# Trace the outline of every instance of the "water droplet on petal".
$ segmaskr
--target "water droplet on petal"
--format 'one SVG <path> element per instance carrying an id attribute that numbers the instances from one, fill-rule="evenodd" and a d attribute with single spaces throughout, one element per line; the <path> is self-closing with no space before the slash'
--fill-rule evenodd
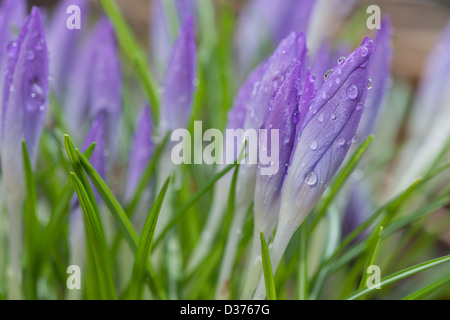
<path id="1" fill-rule="evenodd" d="M 318 118 L 318 121 L 322 123 L 324 122 L 325 115 L 323 114 L 325 113 L 321 113 Z"/>
<path id="2" fill-rule="evenodd" d="M 340 57 L 338 60 L 338 64 L 341 64 L 345 61 L 346 57 L 342 56 L 344 57 Z"/>
<path id="3" fill-rule="evenodd" d="M 313 172 L 308 173 L 305 178 L 304 180 L 307 185 L 312 186 L 316 184 L 318 179 L 317 175 L 316 173 L 312 171 Z"/>
<path id="4" fill-rule="evenodd" d="M 353 84 L 347 88 L 347 95 L 349 99 L 355 100 L 358 96 L 358 88 Z"/>
<path id="5" fill-rule="evenodd" d="M 331 117 L 330 116 L 331 120 L 336 120 L 337 117 L 334 113 L 330 115 L 332 116 Z"/>
<path id="6" fill-rule="evenodd" d="M 317 150 L 318 146 L 318 142 L 315 140 L 311 143 L 310 148 L 313 150 Z"/>
<path id="7" fill-rule="evenodd" d="M 27 54 L 27 60 L 32 61 L 34 60 L 36 56 L 33 50 L 29 50 Z"/>
<path id="8" fill-rule="evenodd" d="M 366 57 L 367 56 L 369 51 L 367 47 L 362 47 L 361 50 L 361 55 L 362 57 Z"/>
<path id="9" fill-rule="evenodd" d="M 8 55 L 11 57 L 15 56 L 17 52 L 17 49 L 18 45 L 16 41 L 13 41 L 9 42 L 7 47 Z"/>
<path id="10" fill-rule="evenodd" d="M 297 111 L 292 115 L 292 120 L 294 124 L 297 124 L 299 121 L 299 115 Z"/>
<path id="11" fill-rule="evenodd" d="M 346 141 L 345 138 L 342 137 L 338 139 L 337 142 L 338 145 L 343 146 L 344 145 Z"/>
<path id="12" fill-rule="evenodd" d="M 327 71 L 324 76 L 324 80 L 326 81 L 333 71 L 333 69 L 331 69 Z"/>
<path id="13" fill-rule="evenodd" d="M 335 82 L 336 84 L 340 84 L 341 80 L 340 78 L 336 78 Z"/>
<path id="14" fill-rule="evenodd" d="M 322 98 L 325 99 L 327 98 L 327 96 L 326 92 L 323 92 L 322 94 Z"/>
<path id="15" fill-rule="evenodd" d="M 370 80 L 369 78 L 367 88 L 370 90 L 373 86 L 373 82 L 371 78 Z"/>
<path id="16" fill-rule="evenodd" d="M 356 133 L 352 139 L 352 142 L 356 142 L 358 138 Z"/>

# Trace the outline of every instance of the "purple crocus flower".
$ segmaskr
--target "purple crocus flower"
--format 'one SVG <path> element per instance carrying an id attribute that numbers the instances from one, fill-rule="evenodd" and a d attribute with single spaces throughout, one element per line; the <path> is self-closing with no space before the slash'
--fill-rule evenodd
<path id="1" fill-rule="evenodd" d="M 295 147 L 284 185 L 278 225 L 271 252 L 273 270 L 276 271 L 286 248 L 292 236 L 316 204 L 342 163 L 354 139 L 363 111 L 367 92 L 369 59 L 375 49 L 375 44 L 367 37 L 359 48 L 358 48 L 336 67 L 318 91 L 316 97 L 312 100 L 304 122 L 298 126 L 297 139 L 299 139 Z M 262 278 L 255 293 L 255 299 L 263 299 L 265 295 L 264 279 Z"/>
<path id="2" fill-rule="evenodd" d="M 121 94 L 122 90 L 121 67 L 117 43 L 112 26 L 108 20 L 105 18 L 99 21 L 94 31 L 93 42 L 95 46 L 94 61 L 93 59 L 90 99 L 90 107 L 89 111 L 91 119 L 95 119 L 99 114 L 103 112 L 105 116 L 106 138 L 106 150 L 114 156 L 117 149 L 117 141 L 118 131 L 122 109 L 122 101 Z"/>
<path id="3" fill-rule="evenodd" d="M 65 78 L 69 70 L 70 63 L 75 57 L 76 49 L 75 51 L 76 44 L 82 34 L 83 29 L 87 27 L 88 14 L 89 10 L 88 2 L 85 0 L 65 0 L 60 2 L 54 11 L 49 26 L 48 43 L 50 59 L 50 71 L 53 79 L 52 86 L 58 98 L 62 97 L 64 93 L 64 86 L 67 85 Z M 68 8 L 73 5 L 78 7 L 80 10 L 81 29 L 69 29 L 67 26 L 67 21 L 71 12 L 67 13 Z M 70 91 L 72 87 L 72 83 L 69 83 L 70 87 Z"/>
<path id="4" fill-rule="evenodd" d="M 161 110 L 161 127 L 163 131 L 186 127 L 190 116 L 193 102 L 193 96 L 195 88 L 196 68 L 196 55 L 195 32 L 194 19 L 189 16 L 185 21 L 180 31 L 179 36 L 174 46 L 165 77 L 164 84 L 164 91 L 162 95 Z"/>
<path id="5" fill-rule="evenodd" d="M 129 158 L 129 162 L 125 194 L 125 201 L 130 200 L 135 191 L 141 177 L 154 151 L 154 142 L 152 138 L 153 132 L 153 126 L 150 113 L 150 110 L 148 106 L 144 106 L 138 117 L 138 123 L 132 144 L 131 151 Z"/>
<path id="6" fill-rule="evenodd" d="M 48 56 L 44 28 L 38 7 L 33 7 L 30 15 L 21 29 L 18 39 L 8 45 L 9 60 L 6 69 L 2 102 L 1 135 L 2 169 L 4 192 L 10 218 L 10 258 L 9 262 L 12 274 L 9 286 L 12 293 L 10 298 L 15 299 L 20 298 L 20 279 L 19 275 L 21 252 L 22 223 L 20 210 L 24 197 L 24 187 L 22 149 L 22 138 L 26 141 L 29 153 L 33 166 L 36 159 L 39 140 L 43 129 L 48 101 L 49 83 L 48 85 L 49 69 Z"/>

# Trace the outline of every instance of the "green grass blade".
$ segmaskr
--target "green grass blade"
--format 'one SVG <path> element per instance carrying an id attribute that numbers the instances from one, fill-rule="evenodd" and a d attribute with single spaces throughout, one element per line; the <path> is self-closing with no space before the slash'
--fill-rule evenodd
<path id="1" fill-rule="evenodd" d="M 170 179 L 170 177 L 168 177 L 159 194 L 147 218 L 141 235 L 136 253 L 135 258 L 132 276 L 130 283 L 129 295 L 130 299 L 142 299 L 144 291 L 144 282 L 146 273 L 147 261 L 149 260 L 152 248 L 152 244 L 157 221 L 168 187 Z"/>
<path id="2" fill-rule="evenodd" d="M 101 299 L 115 299 L 116 296 L 111 266 L 111 262 L 108 256 L 108 250 L 101 222 L 91 203 L 88 195 L 81 181 L 73 171 L 70 175 L 81 206 L 84 218 L 85 226 L 88 242 L 93 254 L 94 260 L 93 262 L 97 270 L 96 278 L 98 282 L 98 287 Z"/>
<path id="3" fill-rule="evenodd" d="M 299 231 L 300 242 L 299 251 L 300 259 L 299 263 L 298 282 L 298 300 L 308 300 L 308 274 L 307 261 L 308 253 L 307 248 L 308 250 L 307 241 L 308 243 L 307 235 L 308 231 L 307 224 L 303 223 Z"/>
<path id="4" fill-rule="evenodd" d="M 39 230 L 39 222 L 37 218 L 36 206 L 37 200 L 36 185 L 31 163 L 27 149 L 26 142 L 22 139 L 22 150 L 26 187 L 25 216 L 25 254 L 26 258 L 25 277 L 24 279 L 26 295 L 28 299 L 37 299 L 37 290 L 36 285 L 38 268 L 36 258 L 38 253 L 36 244 L 37 242 L 37 237 Z"/>
<path id="5" fill-rule="evenodd" d="M 82 166 L 86 172 L 113 216 L 133 253 L 137 252 L 139 238 L 128 217 L 119 202 L 114 196 L 109 188 L 97 172 L 82 153 L 78 150 L 76 150 L 77 155 L 79 158 Z M 155 275 L 155 271 L 150 263 L 147 270 L 149 277 L 149 285 L 154 293 L 161 299 L 165 299 L 167 297 L 163 288 L 159 283 L 158 279 Z"/>
<path id="6" fill-rule="evenodd" d="M 430 284 L 423 288 L 409 295 L 402 299 L 403 300 L 420 300 L 431 294 L 450 282 L 450 275 Z"/>
<path id="7" fill-rule="evenodd" d="M 265 286 L 266 286 L 267 298 L 269 300 L 277 300 L 276 295 L 276 290 L 275 286 L 273 273 L 272 269 L 272 265 L 267 244 L 265 240 L 264 233 L 260 232 L 261 245 L 262 255 L 262 261 L 264 274 Z"/>
<path id="8" fill-rule="evenodd" d="M 150 108 L 152 112 L 152 118 L 156 126 L 157 126 L 159 118 L 159 96 L 157 83 L 150 71 L 150 67 L 147 62 L 146 56 L 140 47 L 137 40 L 116 3 L 115 0 L 99 0 L 105 12 L 113 24 L 121 49 L 124 53 L 135 69 L 139 77 L 145 93 L 150 103 Z"/>
<path id="9" fill-rule="evenodd" d="M 363 276 L 362 276 L 360 284 L 359 289 L 361 289 L 366 286 L 366 283 L 369 276 L 367 272 L 366 271 L 368 267 L 375 264 L 375 262 L 379 249 L 382 237 L 383 231 L 383 226 L 380 226 L 377 233 L 372 237 L 371 241 L 368 241 L 368 245 L 367 248 L 370 252 L 363 271 Z"/>
<path id="10" fill-rule="evenodd" d="M 347 164 L 340 172 L 333 181 L 329 189 L 321 200 L 318 204 L 317 208 L 317 212 L 309 230 L 309 236 L 314 229 L 326 213 L 328 207 L 332 202 L 335 198 L 351 174 L 357 166 L 364 155 L 370 146 L 373 140 L 373 136 L 371 135 L 365 140 L 352 156 Z"/>
<path id="11" fill-rule="evenodd" d="M 197 192 L 184 204 L 182 208 L 177 211 L 174 215 L 172 219 L 162 231 L 158 238 L 154 241 L 154 248 L 158 245 L 173 226 L 175 226 L 180 219 L 183 214 L 193 205 L 206 193 L 211 190 L 215 183 L 227 173 L 234 168 L 237 164 L 237 162 L 233 163 L 235 164 L 230 164 L 221 171 L 215 175 L 213 177 L 208 183 Z"/>
<path id="12" fill-rule="evenodd" d="M 427 261 L 408 268 L 402 270 L 381 279 L 380 284 L 381 287 L 386 286 L 408 277 L 423 271 L 450 261 L 450 256 L 445 256 L 443 257 Z M 365 288 L 357 291 L 353 293 L 346 298 L 348 300 L 354 300 L 359 298 L 377 289 L 375 288 Z"/>

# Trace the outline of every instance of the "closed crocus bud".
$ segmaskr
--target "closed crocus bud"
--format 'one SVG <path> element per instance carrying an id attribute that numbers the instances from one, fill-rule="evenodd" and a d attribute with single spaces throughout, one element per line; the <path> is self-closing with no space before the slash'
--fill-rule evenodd
<path id="1" fill-rule="evenodd" d="M 125 195 L 125 201 L 129 201 L 134 194 L 141 177 L 154 151 L 154 142 L 152 138 L 153 134 L 153 124 L 151 118 L 149 106 L 144 106 L 138 117 L 137 127 L 135 133 L 132 144 L 131 151 L 129 158 L 129 162 L 126 186 Z"/>
<path id="2" fill-rule="evenodd" d="M 272 247 L 271 254 L 273 270 L 275 272 L 280 262 L 286 248 L 292 236 L 310 212 L 322 195 L 331 180 L 341 165 L 354 139 L 363 111 L 367 92 L 369 59 L 375 49 L 375 44 L 367 37 L 362 45 L 358 48 L 336 67 L 318 91 L 316 97 L 312 102 L 304 123 L 298 127 L 297 142 L 285 181 L 279 217 L 278 226 Z M 261 279 L 254 297 L 262 300 L 265 296 L 264 279 Z"/>
<path id="3" fill-rule="evenodd" d="M 24 195 L 24 185 L 22 151 L 22 138 L 26 143 L 33 166 L 37 157 L 38 144 L 43 128 L 45 120 L 45 113 L 48 102 L 49 82 L 49 66 L 46 41 L 43 24 L 38 7 L 33 7 L 32 12 L 21 29 L 18 39 L 10 43 L 8 50 L 9 59 L 6 70 L 2 103 L 2 121 L 1 125 L 2 179 L 6 201 L 10 218 L 10 239 L 11 249 L 10 264 L 12 272 L 18 272 L 20 265 L 21 243 L 21 208 Z M 10 282 L 11 292 L 18 292 L 17 287 L 18 281 Z M 17 276 L 12 275 L 11 279 L 18 279 Z"/>
<path id="4" fill-rule="evenodd" d="M 189 16 L 185 21 L 180 31 L 179 36 L 174 46 L 170 60 L 167 69 L 164 82 L 164 91 L 162 95 L 161 110 L 161 126 L 163 131 L 176 129 L 185 128 L 188 122 L 192 109 L 196 75 L 196 52 L 194 19 Z"/>
<path id="5" fill-rule="evenodd" d="M 178 30 L 173 30 L 176 24 L 172 23 L 171 19 L 175 19 L 177 21 L 183 22 L 190 16 L 195 16 L 196 4 L 196 0 L 178 0 L 167 2 L 160 0 L 156 0 L 150 8 L 150 39 L 152 58 L 155 69 L 157 72 L 158 78 L 163 78 L 174 43 L 177 36 Z"/>
<path id="6" fill-rule="evenodd" d="M 385 17 L 382 21 L 380 30 L 378 31 L 374 40 L 377 49 L 371 57 L 369 65 L 369 77 L 370 77 L 367 96 L 365 105 L 365 109 L 358 130 L 358 141 L 362 142 L 372 133 L 375 127 L 384 99 L 387 95 L 391 72 L 392 44 L 392 30 L 390 20 L 389 18 Z"/>
<path id="7" fill-rule="evenodd" d="M 89 116 L 90 95 L 92 87 L 92 68 L 95 57 L 96 50 L 95 49 L 96 45 L 92 36 L 84 40 L 76 49 L 76 53 L 74 57 L 74 63 L 68 67 L 67 82 L 70 83 L 70 90 L 66 91 L 62 99 L 66 117 L 66 121 L 71 137 L 76 139 L 76 141 L 82 141 L 90 125 Z"/>
<path id="8" fill-rule="evenodd" d="M 83 28 L 87 28 L 88 12 L 88 4 L 87 0 L 65 0 L 60 2 L 53 12 L 50 24 L 48 39 L 48 43 L 50 59 L 50 72 L 52 76 L 52 87 L 60 100 L 64 94 L 64 87 L 68 85 L 68 90 L 72 90 L 72 83 L 66 83 L 67 74 L 72 61 L 75 57 L 76 50 L 75 49 L 77 41 L 83 32 Z M 73 18 L 69 17 L 73 13 Z"/>
<path id="9" fill-rule="evenodd" d="M 19 31 L 26 19 L 26 0 L 6 0 L 2 2 L 0 9 L 0 44 L 1 42 L 0 51 L 0 102 L 3 92 L 4 74 L 8 60 L 8 56 L 7 52 L 8 44 L 12 45 L 11 41 L 16 38 Z M 2 115 L 0 111 L 0 124 Z"/>
<path id="10" fill-rule="evenodd" d="M 93 59 L 90 99 L 90 118 L 95 119 L 99 114 L 103 112 L 105 117 L 106 137 L 106 151 L 114 156 L 117 149 L 117 143 L 118 131 L 122 109 L 122 101 L 121 94 L 122 90 L 121 67 L 117 43 L 112 26 L 108 20 L 105 18 L 99 21 L 94 32 L 93 43 L 95 46 L 94 61 Z"/>

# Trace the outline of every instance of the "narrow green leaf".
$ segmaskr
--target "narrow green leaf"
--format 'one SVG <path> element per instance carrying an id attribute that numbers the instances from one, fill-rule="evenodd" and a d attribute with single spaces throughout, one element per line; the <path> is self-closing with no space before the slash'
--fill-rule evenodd
<path id="1" fill-rule="evenodd" d="M 37 237 L 39 230 L 39 222 L 37 218 L 36 206 L 37 200 L 36 188 L 34 176 L 25 140 L 22 140 L 22 150 L 24 170 L 25 174 L 26 190 L 27 195 L 25 205 L 25 241 L 26 247 L 25 251 L 26 257 L 25 277 L 24 280 L 26 292 L 28 299 L 37 299 L 37 290 L 36 286 L 38 270 L 36 258 L 38 254 L 36 245 L 37 241 Z"/>
<path id="2" fill-rule="evenodd" d="M 108 250 L 101 222 L 91 203 L 88 195 L 81 181 L 73 171 L 70 175 L 81 206 L 84 218 L 85 226 L 88 242 L 93 254 L 95 267 L 97 271 L 96 276 L 98 283 L 98 287 L 101 299 L 116 299 L 116 296 L 111 266 L 111 262 L 108 256 Z"/>
<path id="3" fill-rule="evenodd" d="M 157 82 L 150 71 L 151 70 L 147 62 L 146 56 L 140 47 L 137 40 L 125 19 L 121 11 L 114 0 L 99 0 L 105 12 L 113 24 L 115 29 L 120 46 L 125 55 L 134 67 L 139 77 L 145 93 L 150 103 L 150 107 L 152 112 L 152 118 L 156 125 L 158 124 L 159 116 L 159 98 Z"/>
<path id="4" fill-rule="evenodd" d="M 403 300 L 420 300 L 431 294 L 450 282 L 450 275 L 432 283 L 421 289 L 409 295 L 402 299 Z"/>
<path id="5" fill-rule="evenodd" d="M 411 276 L 420 272 L 447 262 L 450 261 L 450 256 L 445 256 L 443 257 L 427 261 L 408 268 L 402 270 L 381 279 L 380 284 L 381 287 L 389 285 L 407 277 Z M 354 300 L 359 298 L 377 289 L 374 287 L 370 287 L 372 288 L 367 288 L 361 289 L 353 293 L 346 298 L 348 300 Z"/>
<path id="6" fill-rule="evenodd" d="M 299 300 L 308 300 L 308 277 L 307 258 L 308 254 L 307 249 L 308 249 L 307 244 L 307 233 L 308 231 L 306 223 L 303 223 L 300 228 L 299 233 L 300 241 L 299 252 L 300 258 L 298 271 L 298 296 Z"/>
<path id="7" fill-rule="evenodd" d="M 149 260 L 150 256 L 155 229 L 158 218 L 170 180 L 170 177 L 168 177 L 159 194 L 147 218 L 141 235 L 136 253 L 135 258 L 132 276 L 130 284 L 129 295 L 130 299 L 142 299 L 144 291 L 144 282 L 146 273 L 147 261 Z"/>
<path id="8" fill-rule="evenodd" d="M 382 238 L 383 230 L 383 226 L 380 226 L 377 231 L 372 238 L 371 241 L 368 241 L 367 250 L 370 252 L 363 271 L 363 276 L 362 276 L 360 284 L 359 289 L 362 289 L 366 284 L 368 278 L 368 274 L 366 271 L 368 267 L 375 264 L 376 257 L 378 253 L 380 244 Z"/>
<path id="9" fill-rule="evenodd" d="M 373 140 L 373 134 L 365 140 L 352 156 L 346 166 L 341 170 L 333 181 L 329 188 L 318 204 L 317 207 L 317 212 L 309 230 L 310 235 L 314 229 L 325 214 L 329 205 L 330 205 L 337 195 L 351 174 L 357 166 L 364 155 L 370 146 Z"/>
<path id="10" fill-rule="evenodd" d="M 277 300 L 276 295 L 276 291 L 273 274 L 272 268 L 272 264 L 270 258 L 270 256 L 267 244 L 265 240 L 264 233 L 260 232 L 261 245 L 262 255 L 262 260 L 264 275 L 267 297 L 268 300 Z"/>
<path id="11" fill-rule="evenodd" d="M 173 226 L 177 224 L 183 214 L 193 205 L 199 200 L 199 198 L 209 191 L 210 191 L 216 182 L 237 165 L 237 161 L 233 164 L 230 164 L 221 171 L 215 175 L 213 177 L 208 183 L 197 192 L 184 204 L 182 208 L 177 211 L 174 215 L 172 219 L 162 231 L 154 243 L 154 247 L 157 247 L 158 245 Z"/>
<path id="12" fill-rule="evenodd" d="M 76 153 L 80 160 L 82 166 L 86 172 L 110 211 L 119 227 L 133 253 L 137 251 L 139 239 L 137 234 L 124 210 L 101 177 L 85 157 L 76 149 Z M 148 282 L 151 289 L 159 298 L 166 299 L 167 297 L 163 288 L 159 283 L 158 279 L 155 275 L 152 265 L 149 263 L 147 268 L 148 278 Z"/>

